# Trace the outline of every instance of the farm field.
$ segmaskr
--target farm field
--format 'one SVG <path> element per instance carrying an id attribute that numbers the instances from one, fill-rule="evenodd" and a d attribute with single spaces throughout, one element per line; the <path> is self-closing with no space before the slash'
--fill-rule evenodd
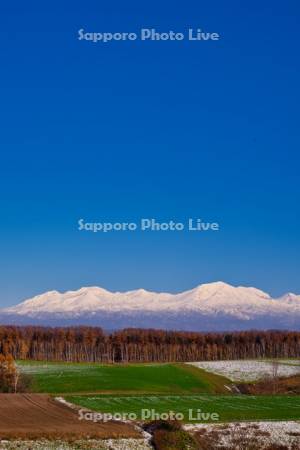
<path id="1" fill-rule="evenodd" d="M 93 422 L 79 421 L 77 411 L 71 409 L 66 407 L 49 396 L 44 394 L 0 394 L 0 433 L 1 439 L 14 439 L 18 438 L 27 439 L 37 439 L 45 437 L 50 438 L 79 438 L 90 437 L 106 439 L 111 437 L 120 438 L 141 438 L 140 433 L 136 431 L 132 425 L 119 422 L 111 422 L 94 424 Z"/>
<path id="2" fill-rule="evenodd" d="M 81 406 L 85 408 L 104 413 L 125 413 L 129 411 L 135 413 L 140 419 L 142 409 L 152 409 L 159 414 L 171 411 L 183 413 L 185 422 L 202 422 L 196 418 L 196 410 L 200 408 L 203 413 L 218 413 L 220 422 L 260 420 L 300 420 L 300 397 L 277 396 L 215 395 L 203 395 L 133 396 L 94 395 L 92 396 L 67 396 L 66 400 Z M 189 417 L 189 410 L 193 410 L 193 415 Z M 208 422 L 212 422 L 212 420 L 203 419 Z"/>
<path id="3" fill-rule="evenodd" d="M 152 409 L 159 414 L 172 411 L 183 414 L 185 422 L 191 423 L 211 420 L 196 417 L 196 410 L 200 409 L 202 413 L 215 413 L 219 415 L 219 422 L 263 420 L 300 420 L 300 396 L 282 395 L 232 395 L 228 387 L 232 384 L 230 378 L 236 380 L 255 380 L 266 375 L 266 368 L 272 368 L 272 364 L 266 361 L 213 361 L 215 362 L 195 363 L 201 365 L 200 369 L 190 364 L 152 364 L 110 365 L 75 363 L 18 362 L 19 367 L 23 373 L 32 375 L 33 381 L 32 391 L 38 393 L 46 393 L 54 395 L 63 395 L 66 400 L 79 406 L 104 413 L 134 413 L 139 418 L 143 409 Z M 279 365 L 285 375 L 299 371 L 300 367 L 290 360 Z M 193 417 L 189 416 L 189 410 L 193 411 Z M 227 378 L 218 374 L 227 373 Z M 218 371 L 217 375 L 210 370 Z"/>
<path id="4" fill-rule="evenodd" d="M 33 381 L 33 391 L 37 393 L 47 393 L 54 394 L 94 392 L 111 393 L 151 393 L 162 394 L 215 393 L 225 394 L 229 392 L 224 386 L 231 382 L 224 377 L 212 374 L 184 364 L 144 364 L 122 365 L 108 365 L 75 363 L 23 362 L 18 361 L 18 366 L 23 373 L 32 375 Z"/>
<path id="5" fill-rule="evenodd" d="M 270 360 L 230 360 L 226 361 L 210 361 L 192 362 L 188 364 L 211 373 L 229 378 L 232 382 L 250 382 L 259 380 L 265 378 L 272 377 L 273 369 L 273 362 Z M 283 359 L 277 361 L 277 375 L 280 377 L 286 377 L 300 374 L 300 364 L 299 360 L 281 360 Z"/>

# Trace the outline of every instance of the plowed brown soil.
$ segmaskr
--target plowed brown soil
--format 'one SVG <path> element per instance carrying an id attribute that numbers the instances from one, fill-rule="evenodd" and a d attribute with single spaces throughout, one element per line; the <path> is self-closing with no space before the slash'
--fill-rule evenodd
<path id="1" fill-rule="evenodd" d="M 78 412 L 58 402 L 49 396 L 41 394 L 0 394 L 0 439 L 9 439 L 13 438 L 28 439 L 47 438 L 54 439 L 107 438 L 138 438 L 142 436 L 131 425 L 118 422 L 95 423 L 78 419 Z"/>

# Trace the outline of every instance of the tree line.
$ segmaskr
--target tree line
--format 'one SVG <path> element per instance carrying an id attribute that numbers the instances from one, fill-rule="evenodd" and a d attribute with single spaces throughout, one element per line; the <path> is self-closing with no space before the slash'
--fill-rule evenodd
<path id="1" fill-rule="evenodd" d="M 14 359 L 77 362 L 100 362 L 105 363 L 124 362 L 179 362 L 201 360 L 222 360 L 258 358 L 300 357 L 300 332 L 278 331 L 246 331 L 227 333 L 207 333 L 170 331 L 147 329 L 126 329 L 106 334 L 101 328 L 93 327 L 63 327 L 59 328 L 24 326 L 0 326 L 0 354 L 11 355 Z"/>

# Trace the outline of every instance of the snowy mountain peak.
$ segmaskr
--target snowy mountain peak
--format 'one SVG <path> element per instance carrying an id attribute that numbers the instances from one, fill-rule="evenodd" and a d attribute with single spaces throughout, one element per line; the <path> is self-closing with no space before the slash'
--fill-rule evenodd
<path id="1" fill-rule="evenodd" d="M 5 317 L 13 323 L 22 319 L 47 322 L 67 321 L 69 325 L 75 320 L 81 324 L 92 323 L 106 328 L 127 327 L 127 326 L 187 329 L 193 330 L 202 329 L 218 329 L 226 324 L 227 329 L 233 329 L 264 327 L 270 322 L 272 328 L 285 326 L 290 328 L 290 323 L 297 323 L 300 328 L 300 296 L 290 293 L 278 299 L 271 298 L 267 293 L 253 287 L 233 286 L 218 280 L 218 282 L 202 284 L 193 289 L 176 294 L 151 292 L 144 289 L 138 289 L 125 292 L 112 292 L 96 286 L 88 287 L 83 287 L 76 291 L 69 291 L 62 293 L 55 291 L 50 291 L 27 300 L 13 307 L 0 311 L 0 319 L 5 321 Z"/>
<path id="2" fill-rule="evenodd" d="M 153 293 L 144 289 L 140 288 L 140 289 L 133 290 L 125 292 L 124 294 L 129 295 L 133 295 L 140 296 L 149 295 L 153 294 Z"/>
<path id="3" fill-rule="evenodd" d="M 287 293 L 278 299 L 280 301 L 291 302 L 291 303 L 295 302 L 297 303 L 298 301 L 300 305 L 300 295 L 297 295 L 293 293 Z"/>
<path id="4" fill-rule="evenodd" d="M 211 282 L 213 283 L 208 283 L 202 284 L 193 289 L 195 290 L 193 291 L 201 292 L 199 293 L 214 294 L 212 293 L 223 291 L 223 292 L 228 291 L 232 290 L 230 289 L 235 289 L 234 287 L 226 283 L 222 282 Z"/>

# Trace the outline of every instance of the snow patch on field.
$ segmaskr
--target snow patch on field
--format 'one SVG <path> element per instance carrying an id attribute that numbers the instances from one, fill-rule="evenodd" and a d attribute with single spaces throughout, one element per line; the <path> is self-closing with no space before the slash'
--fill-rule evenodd
<path id="1" fill-rule="evenodd" d="M 0 441 L 0 450 L 41 450 L 72 450 L 81 448 L 87 450 L 153 450 L 153 449 L 145 439 L 108 439 L 106 440 L 81 440 L 73 442 L 72 444 L 64 441 L 49 441 L 45 440 L 25 441 Z"/>
<path id="2" fill-rule="evenodd" d="M 280 422 L 255 422 L 219 424 L 188 424 L 184 426 L 185 430 L 191 432 L 201 432 L 208 440 L 210 432 L 214 435 L 215 443 L 215 448 L 227 448 L 227 446 L 231 448 L 237 442 L 245 442 L 259 444 L 260 448 L 263 449 L 272 445 L 281 445 L 291 449 L 293 445 L 299 445 L 300 441 L 300 422 L 288 421 L 282 421 Z"/>
<path id="3" fill-rule="evenodd" d="M 299 366 L 300 366 L 300 359 L 281 359 L 277 361 L 280 362 L 278 363 L 285 364 Z"/>
<path id="4" fill-rule="evenodd" d="M 31 363 L 18 363 L 17 366 L 22 373 L 34 375 L 35 374 L 55 374 L 61 372 L 61 373 L 70 372 L 85 372 L 91 369 L 97 368 L 98 366 L 94 364 L 75 364 L 63 363 L 59 364 L 51 363 L 40 364 L 35 362 Z"/>
<path id="5" fill-rule="evenodd" d="M 242 360 L 231 360 L 229 361 L 212 361 L 192 362 L 186 363 L 218 375 L 224 376 L 235 382 L 244 381 L 255 381 L 273 376 L 273 366 L 272 361 Z M 300 374 L 300 365 L 292 365 L 280 361 L 278 364 L 278 370 L 277 375 L 280 377 L 287 377 Z"/>

